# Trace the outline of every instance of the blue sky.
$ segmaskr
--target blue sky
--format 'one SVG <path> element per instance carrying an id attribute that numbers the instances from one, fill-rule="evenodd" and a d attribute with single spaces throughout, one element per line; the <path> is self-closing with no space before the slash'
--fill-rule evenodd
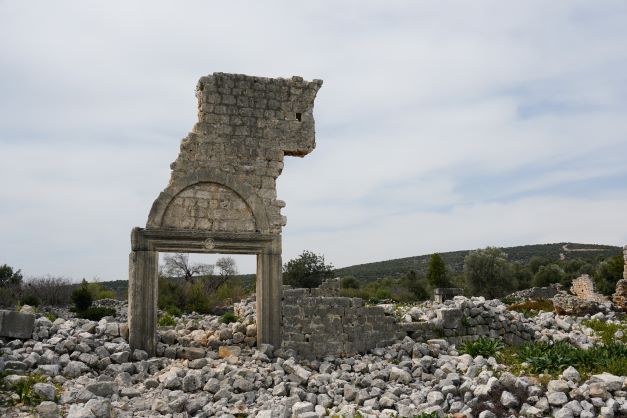
<path id="1" fill-rule="evenodd" d="M 325 80 L 316 102 L 317 149 L 304 159 L 288 158 L 278 184 L 279 199 L 285 200 L 284 260 L 307 249 L 322 253 L 337 266 L 450 250 L 564 241 L 626 245 L 627 172 L 627 4 L 623 1 L 430 1 L 341 1 L 300 4 L 286 1 L 244 2 L 0 1 L 0 262 L 15 266 L 31 276 L 47 274 L 110 280 L 126 278 L 130 228 L 144 225 L 153 200 L 166 185 L 180 142 L 196 121 L 194 88 L 199 77 L 216 71 Z M 237 259 L 242 272 L 254 271 L 253 257 Z"/>

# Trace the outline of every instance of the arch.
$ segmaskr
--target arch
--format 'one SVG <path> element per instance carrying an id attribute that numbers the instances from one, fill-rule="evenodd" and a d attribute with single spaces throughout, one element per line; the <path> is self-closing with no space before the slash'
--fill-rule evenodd
<path id="1" fill-rule="evenodd" d="M 263 202 L 252 187 L 244 183 L 238 181 L 234 176 L 220 172 L 205 170 L 199 170 L 199 171 L 180 178 L 172 182 L 158 197 L 153 204 L 147 220 L 147 229 L 156 228 L 161 228 L 163 225 L 163 219 L 167 209 L 170 204 L 180 193 L 189 188 L 200 183 L 214 183 L 231 190 L 241 198 L 251 210 L 255 220 L 257 232 L 264 233 L 270 232 L 268 216 Z"/>

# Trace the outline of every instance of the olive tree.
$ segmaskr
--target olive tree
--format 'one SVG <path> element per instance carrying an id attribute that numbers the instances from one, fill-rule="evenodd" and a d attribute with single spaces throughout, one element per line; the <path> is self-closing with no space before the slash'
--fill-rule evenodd
<path id="1" fill-rule="evenodd" d="M 499 297 L 515 289 L 516 285 L 512 267 L 507 258 L 507 254 L 495 247 L 486 247 L 488 248 L 472 251 L 464 258 L 464 271 L 465 281 L 467 289 L 471 295 L 480 295 L 489 298 Z"/>

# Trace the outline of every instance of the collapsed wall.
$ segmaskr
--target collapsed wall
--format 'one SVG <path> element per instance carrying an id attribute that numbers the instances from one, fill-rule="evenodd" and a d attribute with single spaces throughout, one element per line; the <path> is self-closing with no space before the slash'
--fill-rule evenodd
<path id="1" fill-rule="evenodd" d="M 339 297 L 335 287 L 326 285 L 317 289 L 284 289 L 282 304 L 282 349 L 295 351 L 302 358 L 321 358 L 328 355 L 340 357 L 363 353 L 377 347 L 385 347 L 407 336 L 416 341 L 425 342 L 431 339 L 444 338 L 453 345 L 483 337 L 500 338 L 509 345 L 519 345 L 531 340 L 535 332 L 519 313 L 507 311 L 505 305 L 498 301 L 486 301 L 483 297 L 469 299 L 461 296 L 445 302 L 422 308 L 414 308 L 400 319 L 395 305 L 365 306 L 363 300 L 357 298 Z"/>

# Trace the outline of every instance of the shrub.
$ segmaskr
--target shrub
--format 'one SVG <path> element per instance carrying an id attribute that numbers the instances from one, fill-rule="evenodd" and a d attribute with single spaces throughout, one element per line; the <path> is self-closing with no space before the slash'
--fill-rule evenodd
<path id="1" fill-rule="evenodd" d="M 358 280 L 353 276 L 349 276 L 341 279 L 341 288 L 344 289 L 359 289 L 360 285 Z"/>
<path id="2" fill-rule="evenodd" d="M 23 295 L 21 302 L 22 305 L 27 305 L 36 307 L 40 305 L 41 304 L 41 300 L 36 296 L 32 294 L 28 294 L 24 296 Z"/>
<path id="3" fill-rule="evenodd" d="M 47 378 L 40 374 L 31 374 L 25 379 L 20 381 L 15 385 L 14 389 L 19 398 L 19 402 L 28 405 L 38 405 L 43 399 L 38 395 L 33 392 L 33 386 L 37 383 L 47 383 Z"/>
<path id="4" fill-rule="evenodd" d="M 226 312 L 222 315 L 221 320 L 222 322 L 226 324 L 227 324 L 239 321 L 239 318 L 232 312 Z"/>
<path id="5" fill-rule="evenodd" d="M 70 301 L 72 286 L 69 280 L 61 277 L 44 276 L 42 277 L 28 279 L 23 286 L 26 293 L 34 295 L 40 300 L 43 305 L 53 305 L 51 306 L 67 305 Z"/>
<path id="6" fill-rule="evenodd" d="M 160 326 L 174 326 L 176 325 L 176 321 L 170 314 L 166 313 L 159 319 L 158 324 Z"/>
<path id="7" fill-rule="evenodd" d="M 471 251 L 464 259 L 464 266 L 463 268 L 467 290 L 471 295 L 480 295 L 489 298 L 499 297 L 509 291 L 514 290 L 517 286 L 512 265 L 507 261 L 507 255 L 498 248 L 489 247 L 485 249 Z"/>
<path id="8" fill-rule="evenodd" d="M 93 300 L 110 299 L 116 299 L 116 294 L 112 291 L 107 289 L 100 283 L 95 282 L 93 283 L 89 283 L 88 286 L 90 292 Z"/>
<path id="9" fill-rule="evenodd" d="M 76 311 L 78 312 L 87 310 L 91 305 L 93 301 L 92 295 L 89 289 L 88 283 L 83 278 L 81 285 L 73 291 L 71 295 L 71 299 L 75 306 Z"/>
<path id="10" fill-rule="evenodd" d="M 91 307 L 84 310 L 77 311 L 77 316 L 80 318 L 87 319 L 95 321 L 98 321 L 104 317 L 109 316 L 115 316 L 117 311 L 113 308 L 101 307 Z"/>
<path id="11" fill-rule="evenodd" d="M 497 352 L 501 350 L 504 346 L 501 340 L 497 339 L 493 339 L 485 337 L 480 337 L 474 341 L 465 342 L 459 345 L 458 350 L 461 354 L 468 354 L 475 357 L 480 355 L 484 357 L 488 357 L 495 356 Z"/>
<path id="12" fill-rule="evenodd" d="M 591 374 L 606 372 L 620 376 L 627 375 L 627 344 L 619 342 L 613 342 L 603 345 L 596 345 L 588 349 L 578 348 L 567 342 L 561 341 L 552 343 L 540 342 L 529 343 L 517 349 L 514 356 L 509 356 L 509 362 L 517 366 L 525 365 L 527 370 L 534 374 L 546 373 L 552 375 L 557 375 L 570 366 L 574 367 L 585 377 Z"/>
<path id="13" fill-rule="evenodd" d="M 174 317 L 180 317 L 182 314 L 181 309 L 180 309 L 176 306 L 169 306 L 164 309 L 167 314 Z"/>

